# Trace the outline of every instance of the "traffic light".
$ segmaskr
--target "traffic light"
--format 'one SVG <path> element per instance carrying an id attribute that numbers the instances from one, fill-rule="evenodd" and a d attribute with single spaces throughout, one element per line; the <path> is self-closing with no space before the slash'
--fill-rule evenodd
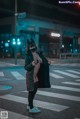
<path id="1" fill-rule="evenodd" d="M 18 44 L 16 45 L 21 45 L 20 39 L 18 37 L 17 40 L 14 38 L 13 37 L 12 44 L 14 45 Z"/>
<path id="2" fill-rule="evenodd" d="M 17 44 L 16 43 L 15 39 L 14 37 L 12 41 L 13 45 Z"/>
<path id="3" fill-rule="evenodd" d="M 19 37 L 17 40 L 17 44 L 20 45 L 21 43 Z"/>

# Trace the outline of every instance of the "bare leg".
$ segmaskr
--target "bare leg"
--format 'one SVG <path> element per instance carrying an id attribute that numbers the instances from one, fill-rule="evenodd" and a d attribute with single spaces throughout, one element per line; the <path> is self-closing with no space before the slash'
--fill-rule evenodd
<path id="1" fill-rule="evenodd" d="M 34 82 L 38 81 L 37 73 L 38 73 L 40 67 L 40 63 L 36 64 L 36 65 L 34 69 Z"/>

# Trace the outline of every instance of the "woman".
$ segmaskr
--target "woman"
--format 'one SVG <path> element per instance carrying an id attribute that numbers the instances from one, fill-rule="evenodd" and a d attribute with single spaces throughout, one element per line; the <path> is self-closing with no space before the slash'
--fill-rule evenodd
<path id="1" fill-rule="evenodd" d="M 47 60 L 43 55 L 42 53 L 37 52 L 37 48 L 33 40 L 30 42 L 28 40 L 27 52 L 25 62 L 25 69 L 27 70 L 26 77 L 26 82 L 28 93 L 28 105 L 27 109 L 28 108 L 30 113 L 37 113 L 41 112 L 39 108 L 33 106 L 33 100 L 37 91 L 38 88 L 50 88 L 49 73 L 49 64 Z"/>

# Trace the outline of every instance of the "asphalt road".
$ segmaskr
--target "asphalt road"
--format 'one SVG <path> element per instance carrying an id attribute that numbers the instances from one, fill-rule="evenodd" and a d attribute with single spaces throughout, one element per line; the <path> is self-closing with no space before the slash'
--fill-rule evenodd
<path id="1" fill-rule="evenodd" d="M 39 89 L 37 93 L 35 98 L 34 105 L 36 105 L 41 109 L 41 113 L 37 114 L 29 114 L 26 108 L 27 106 L 27 93 L 26 89 L 25 76 L 26 72 L 22 66 L 16 67 L 6 67 L 0 68 L 0 111 L 2 113 L 1 111 L 8 111 L 8 119 L 48 119 L 80 119 L 80 67 L 75 65 L 74 66 L 68 65 L 53 65 L 51 66 L 50 67 L 50 76 L 51 88 L 49 89 Z"/>

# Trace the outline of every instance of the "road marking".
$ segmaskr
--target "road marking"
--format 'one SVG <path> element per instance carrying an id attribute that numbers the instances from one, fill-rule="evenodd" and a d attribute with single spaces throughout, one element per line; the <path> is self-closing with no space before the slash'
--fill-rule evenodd
<path id="1" fill-rule="evenodd" d="M 66 71 L 77 74 L 80 74 L 80 72 L 72 70 L 66 70 Z"/>
<path id="2" fill-rule="evenodd" d="M 79 79 L 75 81 L 80 81 L 80 79 Z"/>
<path id="3" fill-rule="evenodd" d="M 76 101 L 80 101 L 80 97 L 76 96 L 72 96 L 65 94 L 54 93 L 50 92 L 42 91 L 37 91 L 37 94 L 44 96 L 53 97 L 67 100 Z M 28 91 L 24 91 L 22 92 L 26 92 Z"/>
<path id="4" fill-rule="evenodd" d="M 4 77 L 4 73 L 2 72 L 0 72 L 0 76 L 3 77 Z"/>
<path id="5" fill-rule="evenodd" d="M 65 75 L 69 76 L 73 78 L 80 78 L 79 76 L 69 73 L 63 71 L 57 70 L 52 70 L 55 72 Z"/>
<path id="6" fill-rule="evenodd" d="M 75 85 L 80 86 L 80 83 L 70 82 L 61 82 L 64 84 Z"/>
<path id="7" fill-rule="evenodd" d="M 50 97 L 54 97 L 62 99 L 70 100 L 75 101 L 80 101 L 80 97 L 76 96 L 65 95 L 65 94 L 54 93 L 43 91 L 38 91 L 37 94 Z"/>
<path id="8" fill-rule="evenodd" d="M 50 76 L 56 78 L 65 78 L 61 76 L 53 73 L 50 73 Z"/>
<path id="9" fill-rule="evenodd" d="M 36 103 L 37 106 L 42 108 L 54 111 L 59 112 L 69 108 L 69 106 L 66 106 L 52 103 L 42 101 L 34 100 L 34 106 Z M 28 99 L 23 97 L 12 95 L 3 95 L 5 96 L 0 96 L 1 99 L 5 99 L 16 102 L 26 104 L 28 104 L 28 100 L 27 102 Z M 40 95 L 42 92 L 40 93 L 39 91 Z"/>
<path id="10" fill-rule="evenodd" d="M 77 92 L 80 92 L 80 89 L 79 88 L 75 88 L 67 87 L 63 86 L 51 85 L 51 88 L 60 89 L 61 90 L 65 90 Z"/>
<path id="11" fill-rule="evenodd" d="M 21 114 L 16 113 L 11 111 L 5 110 L 1 108 L 0 107 L 0 112 L 3 111 L 7 111 L 8 113 L 8 118 L 11 119 L 34 119 L 31 117 L 25 116 Z M 4 119 L 8 119 L 6 118 L 1 118 Z M 25 108 L 25 110 L 26 110 L 26 109 Z"/>
<path id="12" fill-rule="evenodd" d="M 25 77 L 16 71 L 11 71 L 11 74 L 18 80 L 24 80 L 25 78 Z"/>

